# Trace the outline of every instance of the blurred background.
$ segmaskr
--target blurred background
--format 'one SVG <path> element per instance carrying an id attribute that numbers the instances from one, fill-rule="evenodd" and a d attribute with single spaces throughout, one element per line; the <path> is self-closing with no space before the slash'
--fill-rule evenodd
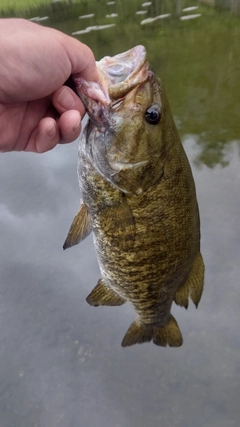
<path id="1" fill-rule="evenodd" d="M 180 135 L 192 167 L 196 185 L 201 217 L 202 251 L 206 266 L 205 288 L 198 310 L 191 303 L 188 310 L 174 306 L 173 311 L 183 334 L 184 342 L 182 348 L 159 348 L 150 343 L 121 349 L 121 341 L 135 315 L 131 306 L 92 308 L 84 300 L 100 278 L 91 234 L 82 244 L 63 253 L 62 245 L 79 204 L 79 192 L 76 169 L 77 157 L 77 141 L 42 155 L 27 153 L 7 153 L 0 156 L 0 427 L 220 427 L 239 427 L 240 411 L 239 401 L 240 389 L 240 278 L 240 228 L 239 224 L 240 206 L 240 57 L 239 52 L 240 30 L 240 0 L 155 0 L 148 2 L 137 0 L 118 0 L 111 2 L 100 0 L 59 1 L 35 0 L 0 0 L 0 17 L 24 17 L 42 25 L 51 26 L 77 38 L 91 47 L 97 60 L 106 55 L 114 55 L 141 43 L 146 47 L 150 63 L 163 81 Z"/>

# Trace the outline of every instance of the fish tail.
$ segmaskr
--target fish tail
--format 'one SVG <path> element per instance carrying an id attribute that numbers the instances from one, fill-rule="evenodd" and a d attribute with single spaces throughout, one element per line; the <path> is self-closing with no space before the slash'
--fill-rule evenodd
<path id="1" fill-rule="evenodd" d="M 148 342 L 153 340 L 153 343 L 159 346 L 164 346 L 177 347 L 181 346 L 183 341 L 181 332 L 175 319 L 171 314 L 168 322 L 165 326 L 147 325 L 143 323 L 138 319 L 133 322 L 126 333 L 122 342 L 122 346 L 125 347 L 140 343 Z"/>

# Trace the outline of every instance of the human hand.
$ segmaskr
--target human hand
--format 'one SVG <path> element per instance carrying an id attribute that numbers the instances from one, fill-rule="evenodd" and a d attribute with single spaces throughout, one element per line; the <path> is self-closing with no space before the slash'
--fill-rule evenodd
<path id="1" fill-rule="evenodd" d="M 98 76 L 93 53 L 88 47 L 77 40 L 65 34 L 51 28 L 44 27 L 22 19 L 0 19 L 0 151 L 30 151 L 41 153 L 50 150 L 60 142 L 64 143 L 71 142 L 79 136 L 81 128 L 81 118 L 85 113 L 85 109 L 79 97 L 68 87 L 63 84 L 72 74 L 78 73 L 87 80 L 97 81 Z"/>

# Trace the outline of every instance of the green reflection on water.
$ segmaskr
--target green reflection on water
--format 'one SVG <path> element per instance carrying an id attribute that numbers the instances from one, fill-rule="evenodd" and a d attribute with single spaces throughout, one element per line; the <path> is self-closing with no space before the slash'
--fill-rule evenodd
<path id="1" fill-rule="evenodd" d="M 213 9 L 194 3 L 200 7 L 195 11 L 181 14 L 201 13 L 201 17 L 183 22 L 176 18 L 176 1 L 153 1 L 151 6 L 142 7 L 143 0 L 117 0 L 114 5 L 108 5 L 105 0 L 83 1 L 69 5 L 65 2 L 33 9 L 26 11 L 24 17 L 29 18 L 36 16 L 49 16 L 48 20 L 42 22 L 42 24 L 54 27 L 69 34 L 87 27 L 115 23 L 116 26 L 99 31 L 93 31 L 76 36 L 80 40 L 90 46 L 98 59 L 106 55 L 113 55 L 126 50 L 137 44 L 142 44 L 146 46 L 151 64 L 162 79 L 166 88 L 172 109 L 178 128 L 183 140 L 188 135 L 193 135 L 199 147 L 201 152 L 196 155 L 196 162 L 199 166 L 202 162 L 210 167 L 218 163 L 224 166 L 227 162 L 225 155 L 227 146 L 234 140 L 240 143 L 240 125 L 239 121 L 240 99 L 240 58 L 239 51 L 240 29 L 240 18 L 231 14 Z M 171 18 L 159 19 L 152 23 L 141 25 L 143 19 L 166 13 L 171 13 Z M 92 18 L 79 19 L 79 15 L 94 14 Z M 136 11 L 144 9 L 148 11 L 145 15 L 137 15 Z M 182 1 L 182 8 L 193 4 L 187 1 Z M 114 17 L 105 17 L 113 13 L 119 15 Z M 14 10 L 9 14 L 14 16 Z"/>

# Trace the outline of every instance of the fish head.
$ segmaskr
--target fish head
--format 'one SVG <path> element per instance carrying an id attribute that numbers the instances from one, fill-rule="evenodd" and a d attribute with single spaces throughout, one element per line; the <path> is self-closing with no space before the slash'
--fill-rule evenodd
<path id="1" fill-rule="evenodd" d="M 164 141 L 164 130 L 166 126 L 166 107 L 167 103 L 161 82 L 155 75 L 148 62 L 145 47 L 137 46 L 127 51 L 113 57 L 105 57 L 97 63 L 100 78 L 98 83 L 85 81 L 80 75 L 74 75 L 73 78 L 77 91 L 85 106 L 90 119 L 85 132 L 86 153 L 91 163 L 100 174 L 117 188 L 126 193 L 140 194 L 161 179 L 163 172 L 163 164 L 166 147 Z"/>

